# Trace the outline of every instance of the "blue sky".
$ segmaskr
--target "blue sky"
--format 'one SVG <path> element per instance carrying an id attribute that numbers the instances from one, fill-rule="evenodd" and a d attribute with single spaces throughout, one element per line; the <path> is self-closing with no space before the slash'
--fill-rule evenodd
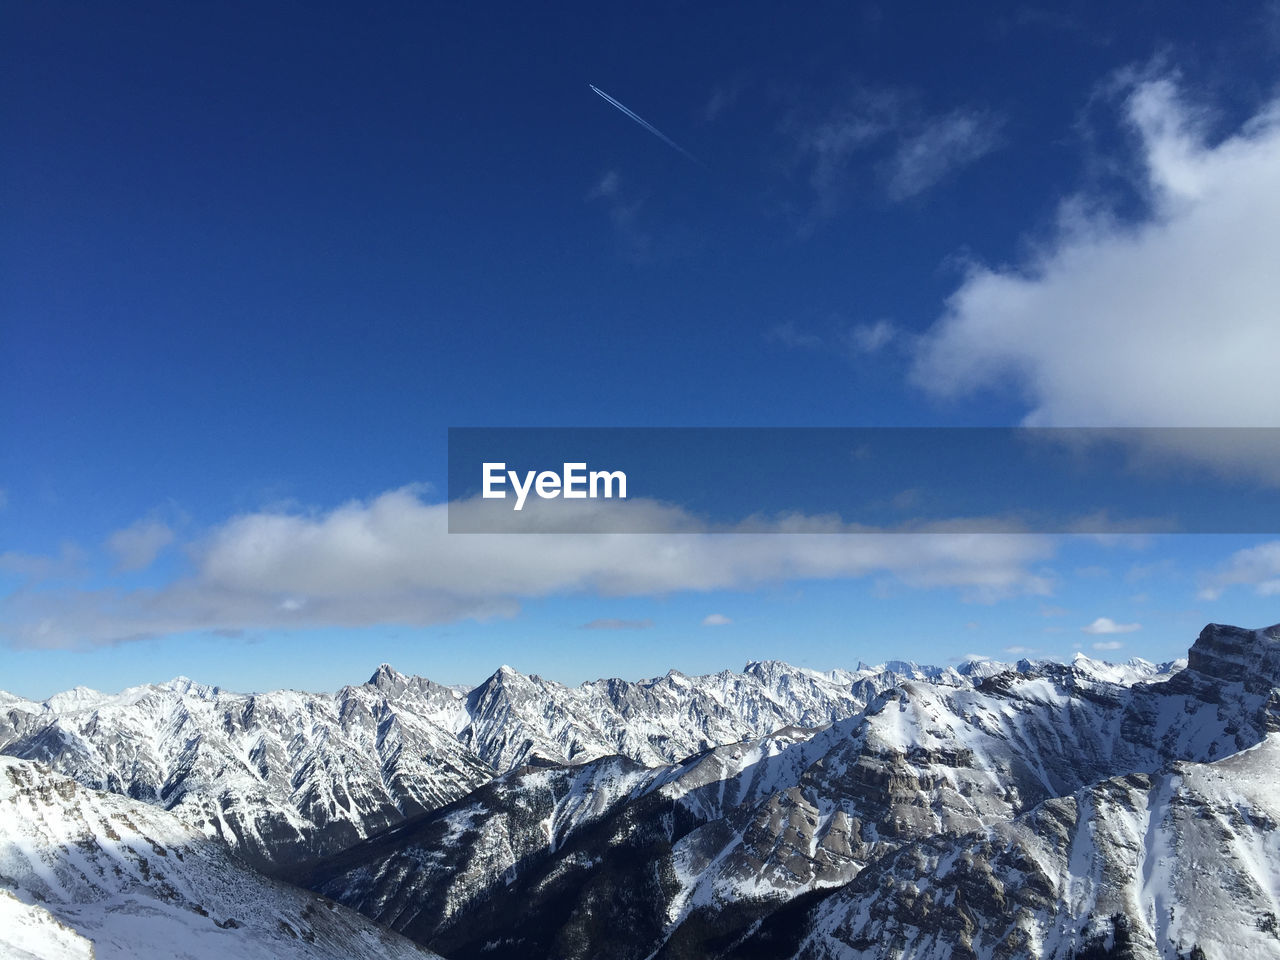
<path id="1" fill-rule="evenodd" d="M 477 681 L 502 662 L 562 680 L 734 666 L 773 656 L 825 667 L 906 655 L 925 662 L 1025 647 L 1047 655 L 1178 656 L 1208 619 L 1258 626 L 1279 620 L 1280 552 L 1273 537 L 1032 538 L 879 550 L 851 542 L 829 554 L 800 544 L 688 546 L 687 569 L 651 538 L 540 549 L 452 543 L 438 533 L 448 426 L 1276 425 L 1280 230 L 1280 7 L 1142 3 L 1053 7 L 808 4 L 801 13 L 763 4 L 610 6 L 422 5 L 158 4 L 116 9 L 45 3 L 8 6 L 0 41 L 3 218 L 0 222 L 0 687 L 40 697 L 76 682 L 108 688 L 184 673 L 231 687 L 331 687 L 361 678 L 382 660 L 447 681 Z M 1165 451 L 1274 483 L 1266 468 L 1223 450 Z M 702 161 L 696 165 L 595 96 L 589 83 L 610 93 Z M 1127 632 L 1087 633 L 1100 616 Z"/>

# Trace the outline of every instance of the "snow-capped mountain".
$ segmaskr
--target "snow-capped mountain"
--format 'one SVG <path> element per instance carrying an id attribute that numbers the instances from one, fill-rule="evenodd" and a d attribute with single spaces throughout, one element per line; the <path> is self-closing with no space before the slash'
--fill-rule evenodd
<path id="1" fill-rule="evenodd" d="M 1045 801 L 1014 821 L 994 823 L 988 832 L 923 839 L 907 845 L 812 910 L 793 955 L 811 960 L 832 960 L 853 955 L 872 956 L 1005 957 L 1251 958 L 1280 958 L 1280 736 L 1273 734 L 1256 746 L 1214 763 L 1176 763 L 1158 775 L 1132 774 L 1097 782 L 1067 797 Z"/>
<path id="2" fill-rule="evenodd" d="M 79 688 L 36 703 L 10 698 L 0 713 L 0 753 L 42 762 L 90 787 L 109 790 L 170 809 L 231 844 L 240 855 L 260 866 L 277 866 L 340 849 L 381 828 L 464 795 L 495 773 L 439 722 L 461 695 L 423 680 L 398 686 L 393 697 L 375 683 L 345 688 L 335 696 L 282 691 L 258 695 L 235 694 L 181 679 L 107 695 Z"/>
<path id="3" fill-rule="evenodd" d="M 182 679 L 108 695 L 77 687 L 38 703 L 0 693 L 0 752 L 46 763 L 83 783 L 170 809 L 194 830 L 226 841 L 238 854 L 280 876 L 321 858 L 306 874 L 313 886 L 449 956 L 728 956 L 744 933 L 788 937 L 788 949 L 844 949 L 801 938 L 786 918 L 835 900 L 913 843 L 983 834 L 1109 777 L 1157 773 L 1171 761 L 1210 762 L 1259 742 L 1273 709 L 1268 663 L 1252 663 L 1229 627 L 1203 634 L 1187 661 L 1111 665 L 1080 656 L 1073 663 L 972 661 L 943 669 L 902 661 L 823 673 L 768 660 L 700 678 L 671 673 L 644 681 L 603 680 L 571 687 L 503 668 L 473 690 L 448 687 L 381 666 L 367 682 L 330 693 L 237 694 Z M 41 903 L 0 903 L 26 929 L 54 937 L 60 915 L 40 916 Z M 626 943 L 601 948 L 602 938 L 616 928 L 629 931 Z"/>
<path id="4" fill-rule="evenodd" d="M 617 754 L 647 766 L 671 763 L 718 745 L 761 736 L 790 725 L 817 726 L 856 715 L 879 694 L 908 679 L 929 679 L 940 685 L 966 687 L 988 673 L 992 664 L 931 668 L 902 663 L 825 673 L 767 661 L 749 663 L 743 672 L 691 677 L 675 672 L 639 682 L 610 679 L 569 687 L 504 667 L 469 692 L 401 674 L 384 663 L 365 684 L 345 687 L 332 695 L 284 691 L 241 695 L 181 678 L 110 695 L 79 687 L 37 703 L 0 693 L 0 753 L 43 762 L 87 786 L 117 792 L 177 811 L 226 841 L 248 860 L 271 871 L 337 851 L 389 826 L 462 797 L 497 774 L 528 764 L 580 763 Z M 1177 668 L 1177 663 L 1129 669 L 1133 679 Z M 1086 670 L 1117 669 L 1089 661 Z M 1016 669 L 1033 670 L 1036 665 L 1023 660 Z"/>
<path id="5" fill-rule="evenodd" d="M 1259 746 L 1280 723 L 1280 627 L 1258 632 L 1212 625 L 1201 632 L 1182 671 L 1135 663 L 1119 669 L 1083 659 L 1068 665 L 1026 663 L 967 682 L 958 670 L 901 682 L 876 694 L 861 713 L 815 728 L 788 727 L 761 738 L 716 747 L 679 763 L 650 768 L 616 756 L 573 767 L 516 770 L 448 807 L 393 828 L 317 866 L 309 884 L 451 957 L 515 957 L 1068 957 L 1125 939 L 1134 956 L 1173 956 L 1212 944 L 1261 944 L 1280 886 L 1266 778 L 1277 773 L 1274 749 Z M 1180 878 L 1205 869 L 1215 836 L 1244 893 L 1210 936 L 1211 911 Z M 1196 809 L 1214 810 L 1217 827 L 1183 829 Z M 1232 799 L 1234 769 L 1253 779 L 1252 792 Z M 975 871 L 993 876 L 984 894 L 961 883 Z M 1058 841 L 1039 839 L 1055 816 L 1061 821 Z M 1234 928 L 1253 918 L 1253 932 Z"/>
<path id="6" fill-rule="evenodd" d="M 0 757 L 0 956 L 43 960 L 151 958 L 298 960 L 425 960 L 436 955 L 333 902 L 258 874 L 231 855 L 223 845 L 173 814 L 121 796 L 89 790 L 37 763 Z"/>
<path id="7" fill-rule="evenodd" d="M 466 696 L 467 721 L 459 738 L 495 769 L 505 772 L 526 764 L 579 763 L 611 755 L 625 756 L 645 766 L 672 762 L 720 744 L 763 735 L 787 725 L 816 726 L 856 714 L 874 695 L 898 682 L 897 674 L 882 668 L 822 673 L 774 661 L 750 662 L 740 674 L 728 671 L 691 678 L 674 670 L 661 677 L 637 682 L 607 679 L 570 687 L 536 676 L 525 676 L 505 666 Z"/>

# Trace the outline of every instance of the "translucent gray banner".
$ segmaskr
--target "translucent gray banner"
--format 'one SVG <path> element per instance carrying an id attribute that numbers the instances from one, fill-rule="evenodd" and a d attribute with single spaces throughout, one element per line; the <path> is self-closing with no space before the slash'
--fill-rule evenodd
<path id="1" fill-rule="evenodd" d="M 1078 533 L 1280 533 L 1280 428 L 1037 429 L 1027 428 L 452 428 L 449 432 L 449 528 L 451 533 Z"/>

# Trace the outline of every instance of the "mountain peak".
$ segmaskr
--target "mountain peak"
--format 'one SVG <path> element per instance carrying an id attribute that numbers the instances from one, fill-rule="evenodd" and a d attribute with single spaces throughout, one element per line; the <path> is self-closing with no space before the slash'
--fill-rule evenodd
<path id="1" fill-rule="evenodd" d="M 765 677 L 789 671 L 793 672 L 798 669 L 783 661 L 774 659 L 756 660 L 747 661 L 741 672 L 758 676 Z"/>
<path id="2" fill-rule="evenodd" d="M 178 694 L 189 694 L 203 698 L 216 697 L 222 690 L 218 687 L 200 683 L 185 676 L 180 675 L 168 681 L 156 685 L 158 689 L 166 690 Z"/>
<path id="3" fill-rule="evenodd" d="M 1227 682 L 1241 682 L 1247 689 L 1258 690 L 1280 687 L 1280 624 L 1260 629 L 1249 629 L 1228 625 L 1211 623 L 1204 628 L 1189 651 L 1187 667 L 1203 675 Z"/>
<path id="4" fill-rule="evenodd" d="M 402 686 L 407 682 L 407 678 L 396 670 L 389 664 L 384 662 L 380 664 L 367 682 L 370 685 L 381 689 L 389 687 Z"/>
<path id="5" fill-rule="evenodd" d="M 44 701 L 45 705 L 54 711 L 67 712 L 95 707 L 103 701 L 107 699 L 108 695 L 101 692 L 85 686 L 76 686 L 71 689 L 55 694 Z"/>

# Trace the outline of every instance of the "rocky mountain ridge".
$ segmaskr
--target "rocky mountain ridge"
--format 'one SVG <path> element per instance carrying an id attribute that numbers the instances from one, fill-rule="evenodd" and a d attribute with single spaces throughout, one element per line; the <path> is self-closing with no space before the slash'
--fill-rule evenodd
<path id="1" fill-rule="evenodd" d="M 1274 798 L 1266 791 L 1209 790 L 1235 763 L 1259 784 L 1280 771 L 1267 736 L 1278 729 L 1280 627 L 1257 632 L 1210 625 L 1195 643 L 1186 670 L 1131 684 L 1074 665 L 1046 664 L 984 676 L 972 685 L 910 679 L 878 693 L 859 714 L 815 729 L 792 727 L 653 769 L 613 757 L 573 767 L 517 769 L 445 808 L 409 821 L 316 866 L 309 884 L 457 960 L 470 957 L 1039 957 L 1075 957 L 1123 941 L 1129 957 L 1172 957 L 1210 944 L 1243 943 L 1273 956 L 1264 928 L 1275 911 L 1280 872 L 1274 865 Z M 1216 835 L 1244 893 L 1215 930 L 1205 905 L 1162 876 L 1190 876 L 1210 853 Z M 1207 828 L 1189 825 L 1205 804 L 1220 812 Z M 1149 874 L 1137 889 L 1128 878 L 1135 863 Z M 1160 922 L 1152 903 L 1186 922 Z M 625 943 L 600 939 L 618 928 L 629 931 Z M 1054 822 L 1060 841 L 1043 839 Z"/>
<path id="2" fill-rule="evenodd" d="M 760 736 L 790 725 L 819 726 L 858 714 L 874 697 L 904 680 L 921 677 L 963 688 L 991 671 L 991 663 L 969 663 L 956 668 L 924 668 L 904 663 L 825 673 L 767 660 L 748 664 L 744 671 L 689 677 L 675 671 L 646 681 L 602 680 L 570 687 L 503 667 L 475 689 L 464 690 L 405 675 L 384 664 L 363 684 L 348 686 L 331 695 L 284 690 L 244 695 L 183 678 L 108 695 L 80 687 L 38 702 L 0 693 L 0 753 L 45 763 L 87 786 L 117 792 L 181 813 L 261 868 L 277 870 L 343 849 L 384 828 L 461 798 L 495 776 L 527 764 L 579 763 L 617 754 L 647 766 L 670 763 L 717 745 Z M 1166 674 L 1182 665 L 1137 662 L 1120 669 L 1083 658 L 1072 667 L 1085 673 L 1117 669 L 1133 680 Z M 1035 669 L 1025 660 L 1014 669 Z"/>

